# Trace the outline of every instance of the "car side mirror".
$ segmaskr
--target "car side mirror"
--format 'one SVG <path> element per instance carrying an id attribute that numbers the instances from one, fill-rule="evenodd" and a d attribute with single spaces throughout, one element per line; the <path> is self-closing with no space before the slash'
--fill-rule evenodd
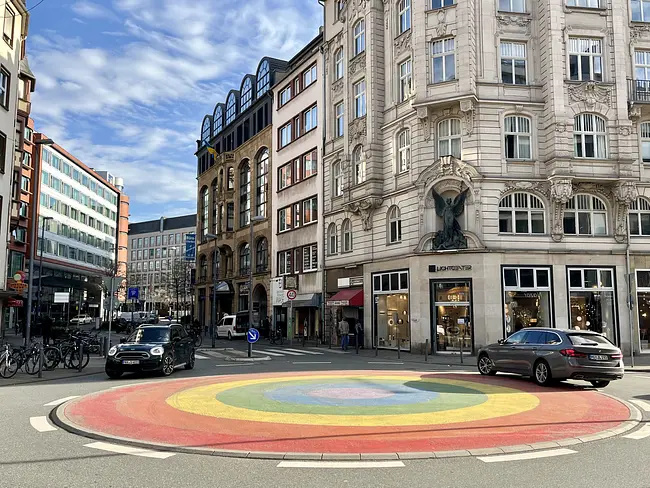
<path id="1" fill-rule="evenodd" d="M 126 338 L 120 338 L 120 342 L 121 344 L 126 343 Z"/>
<path id="2" fill-rule="evenodd" d="M 505 343 L 506 339 L 499 339 L 498 341 L 498 345 L 499 344 L 501 345 Z"/>

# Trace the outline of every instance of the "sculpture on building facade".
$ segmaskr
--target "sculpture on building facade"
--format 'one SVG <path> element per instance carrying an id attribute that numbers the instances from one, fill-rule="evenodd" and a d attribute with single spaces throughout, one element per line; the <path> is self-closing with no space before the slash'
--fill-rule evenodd
<path id="1" fill-rule="evenodd" d="M 431 191 L 435 201 L 436 213 L 443 221 L 443 229 L 437 232 L 434 239 L 433 246 L 433 250 L 465 249 L 468 247 L 466 238 L 463 234 L 460 225 L 456 219 L 464 212 L 464 205 L 469 189 L 468 187 L 453 199 L 449 198 L 445 199 L 433 189 Z"/>

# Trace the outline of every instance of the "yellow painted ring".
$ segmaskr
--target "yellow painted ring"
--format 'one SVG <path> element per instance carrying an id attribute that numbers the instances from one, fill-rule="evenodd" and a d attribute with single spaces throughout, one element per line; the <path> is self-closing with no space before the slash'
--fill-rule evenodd
<path id="1" fill-rule="evenodd" d="M 476 421 L 518 414 L 534 409 L 539 405 L 539 400 L 535 395 L 506 387 L 490 385 L 474 382 L 441 378 L 422 378 L 418 376 L 375 376 L 353 375 L 344 378 L 411 381 L 416 378 L 421 381 L 451 385 L 474 389 L 486 395 L 488 399 L 481 404 L 462 408 L 426 413 L 387 415 L 335 415 L 271 412 L 247 409 L 224 404 L 214 397 L 225 390 L 251 385 L 298 381 L 305 381 L 305 377 L 264 378 L 220 383 L 192 388 L 176 393 L 165 400 L 167 404 L 176 409 L 193 414 L 242 421 L 260 422 L 284 424 L 304 424 L 330 426 L 351 426 L 362 427 L 436 425 Z M 308 376 L 308 380 L 342 379 L 341 376 L 327 375 Z"/>

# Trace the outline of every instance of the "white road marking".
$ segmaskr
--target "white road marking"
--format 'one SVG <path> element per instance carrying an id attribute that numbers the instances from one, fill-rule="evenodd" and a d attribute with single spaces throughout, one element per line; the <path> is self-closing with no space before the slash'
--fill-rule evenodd
<path id="1" fill-rule="evenodd" d="M 66 401 L 74 399 L 80 397 L 76 395 L 74 396 L 70 396 L 56 400 L 52 401 L 48 403 L 44 404 L 44 406 L 57 406 L 66 402 Z"/>
<path id="2" fill-rule="evenodd" d="M 253 364 L 251 363 L 239 362 L 235 364 L 220 364 L 214 365 L 217 367 L 228 367 L 247 366 L 253 366 Z"/>
<path id="3" fill-rule="evenodd" d="M 338 346 L 333 347 L 335 348 L 328 348 L 327 351 L 329 353 L 341 354 L 345 354 L 345 352 L 341 350 L 340 349 Z M 314 347 L 308 349 L 322 350 L 322 348 L 312 348 Z"/>
<path id="4" fill-rule="evenodd" d="M 647 412 L 650 412 L 650 403 L 646 401 L 634 399 L 630 400 L 630 402 L 634 404 L 643 410 Z"/>
<path id="5" fill-rule="evenodd" d="M 260 353 L 266 354 L 272 356 L 276 356 L 281 357 L 285 355 L 274 352 L 263 350 L 259 350 Z"/>
<path id="6" fill-rule="evenodd" d="M 347 469 L 390 468 L 403 467 L 406 465 L 401 461 L 346 461 L 283 461 L 278 464 L 277 468 L 312 468 Z"/>
<path id="7" fill-rule="evenodd" d="M 111 388 L 111 389 L 124 388 L 132 386 L 135 386 L 139 384 L 126 384 L 124 385 L 120 385 L 112 387 Z"/>
<path id="8" fill-rule="evenodd" d="M 387 361 L 368 361 L 368 364 L 383 364 L 388 365 L 393 364 L 397 365 L 401 365 L 405 364 L 403 362 Z"/>
<path id="9" fill-rule="evenodd" d="M 305 355 L 304 353 L 300 352 L 293 352 L 283 349 L 278 349 L 273 351 L 283 354 L 297 356 L 301 356 Z M 267 350 L 266 352 L 268 353 L 269 351 Z"/>
<path id="10" fill-rule="evenodd" d="M 646 438 L 650 435 L 650 424 L 647 424 L 642 427 L 634 432 L 630 434 L 622 436 L 625 438 L 631 439 L 638 440 Z"/>
<path id="11" fill-rule="evenodd" d="M 543 451 L 518 453 L 514 454 L 482 456 L 476 458 L 487 463 L 502 462 L 534 459 L 552 457 L 571 454 L 578 452 L 570 449 L 562 448 L 560 449 L 556 449 Z"/>
<path id="12" fill-rule="evenodd" d="M 302 354 L 315 355 L 322 355 L 325 353 L 321 352 L 309 351 L 305 350 L 291 349 L 283 349 L 283 351 L 291 351 L 298 352 Z"/>
<path id="13" fill-rule="evenodd" d="M 86 444 L 85 447 L 112 452 L 120 454 L 132 455 L 160 459 L 166 459 L 175 455 L 175 453 L 169 452 L 163 452 L 126 446 L 102 442 L 93 442 L 95 443 Z"/>
<path id="14" fill-rule="evenodd" d="M 39 416 L 37 417 L 30 417 L 30 422 L 31 426 L 39 432 L 47 432 L 59 430 L 50 424 L 46 416 Z"/>
<path id="15" fill-rule="evenodd" d="M 206 356 L 205 356 L 198 354 L 195 353 L 195 359 L 200 360 L 205 360 L 210 359 Z"/>
<path id="16" fill-rule="evenodd" d="M 291 363 L 294 364 L 332 364 L 332 362 L 330 361 L 295 361 Z"/>

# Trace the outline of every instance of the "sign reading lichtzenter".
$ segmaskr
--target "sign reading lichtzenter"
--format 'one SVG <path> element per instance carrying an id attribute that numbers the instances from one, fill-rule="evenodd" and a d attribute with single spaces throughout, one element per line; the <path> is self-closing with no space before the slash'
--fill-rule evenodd
<path id="1" fill-rule="evenodd" d="M 473 266 L 469 265 L 446 266 L 429 265 L 429 272 L 436 273 L 434 272 L 457 271 L 471 271 Z"/>

